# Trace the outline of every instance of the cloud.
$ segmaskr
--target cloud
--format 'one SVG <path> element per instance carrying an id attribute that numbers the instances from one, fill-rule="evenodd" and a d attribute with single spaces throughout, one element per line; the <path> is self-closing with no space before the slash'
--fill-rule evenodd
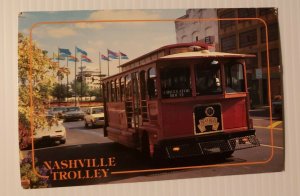
<path id="1" fill-rule="evenodd" d="M 159 19 L 160 15 L 156 13 L 147 12 L 140 10 L 104 10 L 100 11 L 96 11 L 92 12 L 88 18 L 85 20 L 89 21 L 110 20 L 134 20 L 141 19 L 139 20 L 146 19 Z M 103 27 L 109 23 L 93 22 L 79 22 L 81 23 L 77 23 L 74 25 L 76 28 L 93 29 L 100 29 L 105 28 Z M 144 22 L 140 22 L 137 24 L 141 24 Z"/>
<path id="2" fill-rule="evenodd" d="M 146 12 L 142 10 L 109 10 L 105 11 L 98 11 L 92 12 L 90 16 L 89 15 L 89 20 L 136 20 L 141 19 L 139 20 L 146 19 L 160 19 L 160 15 L 158 13 L 150 12 Z"/>
<path id="3" fill-rule="evenodd" d="M 105 46 L 105 43 L 101 40 L 89 40 L 87 43 L 91 46 L 96 47 L 100 47 L 98 48 Z"/>
<path id="4" fill-rule="evenodd" d="M 47 37 L 59 39 L 61 38 L 73 36 L 77 35 L 77 32 L 73 29 L 75 28 L 63 26 L 64 27 L 57 27 L 55 24 L 54 26 L 50 25 L 48 26 L 43 26 L 33 29 L 33 37 L 38 38 L 43 38 Z"/>
<path id="5" fill-rule="evenodd" d="M 99 29 L 103 28 L 103 25 L 101 23 L 97 22 L 94 23 L 93 21 L 93 23 L 89 22 L 84 22 L 80 23 L 76 23 L 75 26 L 77 28 L 92 29 Z"/>
<path id="6" fill-rule="evenodd" d="M 62 38 L 68 36 L 72 36 L 76 35 L 76 31 L 73 30 L 75 29 L 68 27 L 62 27 L 58 28 L 49 28 L 47 32 L 46 32 L 50 37 L 57 38 Z"/>

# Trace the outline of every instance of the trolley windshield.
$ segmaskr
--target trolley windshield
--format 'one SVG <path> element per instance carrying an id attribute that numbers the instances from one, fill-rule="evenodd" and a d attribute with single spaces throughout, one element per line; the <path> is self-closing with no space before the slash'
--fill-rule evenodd
<path id="1" fill-rule="evenodd" d="M 244 65 L 240 63 L 233 62 L 225 63 L 221 63 L 217 60 L 213 59 L 207 59 L 197 62 L 192 65 L 188 65 L 183 62 L 176 62 L 176 64 L 169 64 L 162 66 L 160 70 L 160 74 L 161 98 L 170 98 L 191 97 L 194 95 L 199 96 L 212 95 L 216 95 L 226 93 L 230 93 L 245 92 Z M 193 89 L 193 84 L 195 86 Z M 223 72 L 220 70 L 224 70 Z"/>

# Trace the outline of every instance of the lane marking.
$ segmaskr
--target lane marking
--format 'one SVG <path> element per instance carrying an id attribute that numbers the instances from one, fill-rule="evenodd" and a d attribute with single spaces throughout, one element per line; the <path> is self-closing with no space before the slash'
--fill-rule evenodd
<path id="1" fill-rule="evenodd" d="M 263 118 L 252 118 L 253 120 L 262 121 L 269 121 L 269 119 Z"/>
<path id="2" fill-rule="evenodd" d="M 256 126 L 254 126 L 254 128 L 265 129 L 269 130 L 272 128 L 270 127 Z M 283 131 L 283 128 L 273 128 L 273 130 L 276 130 Z"/>
<path id="3" fill-rule="evenodd" d="M 278 122 L 274 122 L 273 124 L 268 126 L 268 128 L 274 128 L 282 123 L 282 121 L 276 121 Z"/>
<path id="4" fill-rule="evenodd" d="M 274 146 L 262 144 L 260 144 L 260 146 L 267 147 L 280 149 L 284 149 L 284 147 Z"/>

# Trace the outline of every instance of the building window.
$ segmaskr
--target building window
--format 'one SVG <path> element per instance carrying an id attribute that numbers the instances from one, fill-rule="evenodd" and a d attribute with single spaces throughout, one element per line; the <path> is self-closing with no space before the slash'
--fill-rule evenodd
<path id="1" fill-rule="evenodd" d="M 238 17 L 241 18 L 252 18 L 256 17 L 256 12 L 255 8 L 240 8 L 242 9 L 238 9 Z M 242 22 L 247 20 L 239 20 L 239 22 Z"/>
<path id="2" fill-rule="evenodd" d="M 199 37 L 198 39 L 199 31 L 196 31 L 192 33 L 192 41 L 198 41 Z"/>
<path id="3" fill-rule="evenodd" d="M 273 49 L 269 50 L 269 62 L 270 66 L 276 66 L 280 65 L 280 53 L 278 48 Z M 267 65 L 266 51 L 263 51 L 261 54 L 261 63 L 263 67 L 266 67 Z"/>
<path id="4" fill-rule="evenodd" d="M 185 35 L 181 37 L 181 39 L 183 43 L 188 42 L 188 37 Z"/>
<path id="5" fill-rule="evenodd" d="M 239 36 L 239 46 L 240 48 L 252 45 L 256 45 L 257 43 L 257 33 L 256 29 L 254 29 L 252 30 L 240 33 Z"/>
<path id="6" fill-rule="evenodd" d="M 235 35 L 231 35 L 231 36 L 221 38 L 221 50 L 224 51 L 232 50 L 236 49 L 236 37 Z"/>
<path id="7" fill-rule="evenodd" d="M 274 14 L 274 8 L 260 8 L 259 11 L 259 15 L 262 16 L 270 14 Z"/>
<path id="8" fill-rule="evenodd" d="M 258 67 L 258 60 L 257 53 L 253 53 L 251 54 L 256 56 L 252 58 L 247 58 L 245 59 L 246 63 L 247 69 L 256 68 Z"/>
<path id="9" fill-rule="evenodd" d="M 232 9 L 225 11 L 221 13 L 219 17 L 222 18 L 234 18 L 236 17 L 235 14 L 234 10 Z M 220 28 L 223 29 L 234 25 L 235 24 L 235 20 L 221 20 L 220 23 Z"/>
<path id="10" fill-rule="evenodd" d="M 274 41 L 279 39 L 279 30 L 278 23 L 274 23 L 269 25 L 268 26 L 268 41 Z M 266 41 L 266 34 L 265 27 L 261 27 L 261 43 L 265 43 Z"/>

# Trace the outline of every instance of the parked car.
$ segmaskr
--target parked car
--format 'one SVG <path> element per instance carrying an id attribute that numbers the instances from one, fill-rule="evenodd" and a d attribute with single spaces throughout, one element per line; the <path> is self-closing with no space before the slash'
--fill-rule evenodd
<path id="1" fill-rule="evenodd" d="M 85 126 L 86 128 L 91 127 L 99 126 L 103 126 L 105 122 L 104 112 L 104 108 L 103 106 L 99 106 L 97 107 L 90 107 L 86 108 L 86 113 L 84 117 L 85 122 Z"/>
<path id="2" fill-rule="evenodd" d="M 65 120 L 63 121 L 79 120 L 83 120 L 84 118 L 84 113 L 81 109 L 80 107 L 75 106 L 73 107 L 66 107 L 63 113 L 62 114 L 62 118 Z"/>
<path id="3" fill-rule="evenodd" d="M 64 144 L 66 141 L 66 130 L 61 121 L 59 121 L 59 119 L 52 115 L 48 115 L 46 116 L 48 125 L 46 127 L 40 128 L 35 130 L 33 135 L 34 141 L 35 143 L 39 142 L 48 141 L 58 141 L 62 144 Z"/>
<path id="4" fill-rule="evenodd" d="M 67 109 L 64 107 L 52 107 L 48 110 L 48 114 L 51 115 L 56 116 L 54 117 L 62 118 L 62 116 L 63 112 Z"/>

